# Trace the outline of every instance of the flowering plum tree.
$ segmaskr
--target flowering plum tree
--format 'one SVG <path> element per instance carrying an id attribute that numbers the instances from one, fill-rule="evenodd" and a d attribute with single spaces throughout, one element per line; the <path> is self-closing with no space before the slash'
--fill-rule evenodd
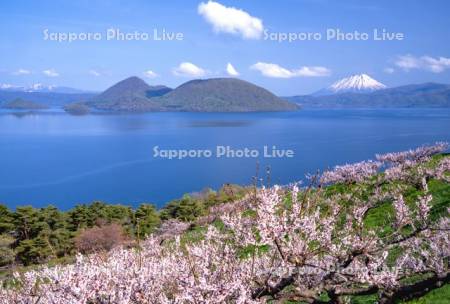
<path id="1" fill-rule="evenodd" d="M 163 225 L 159 232 L 151 236 L 134 249 L 117 248 L 106 254 L 78 255 L 76 263 L 63 266 L 47 267 L 15 275 L 14 285 L 0 288 L 0 303 L 231 303 L 264 303 L 270 300 L 280 301 L 289 300 L 311 303 L 343 303 L 348 296 L 377 294 L 380 303 L 390 303 L 395 300 L 418 296 L 429 290 L 449 281 L 450 235 L 449 207 L 435 204 L 429 185 L 431 181 L 447 184 L 450 171 L 449 158 L 431 156 L 447 148 L 442 144 L 401 153 L 392 153 L 378 156 L 377 162 L 365 162 L 338 167 L 313 180 L 310 186 L 303 188 L 296 186 L 262 188 L 238 202 L 239 209 L 229 204 L 215 208 L 215 221 L 202 227 L 201 237 L 188 239 L 189 224 L 173 221 Z M 176 233 L 171 233 L 169 227 L 174 227 Z M 387 168 L 383 174 L 378 171 L 382 168 Z"/>

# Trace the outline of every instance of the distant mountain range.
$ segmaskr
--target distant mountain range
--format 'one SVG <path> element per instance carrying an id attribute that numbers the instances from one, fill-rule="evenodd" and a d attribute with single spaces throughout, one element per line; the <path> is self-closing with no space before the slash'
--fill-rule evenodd
<path id="1" fill-rule="evenodd" d="M 68 103 L 81 102 L 87 101 L 98 93 L 67 87 L 62 87 L 50 85 L 45 85 L 38 83 L 28 86 L 20 86 L 8 84 L 0 84 L 0 107 L 4 107 L 8 103 L 17 100 L 21 100 L 20 107 L 16 107 L 16 109 L 26 109 L 26 104 L 30 105 L 30 109 L 37 110 L 37 104 L 41 104 L 44 108 L 51 107 L 62 107 Z M 32 103 L 36 103 L 33 106 Z"/>
<path id="2" fill-rule="evenodd" d="M 384 108 L 427 107 L 450 107 L 450 85 L 433 83 L 427 83 L 423 84 L 409 85 L 391 88 L 381 89 L 366 93 L 360 92 L 339 93 L 330 95 L 309 95 L 285 97 L 286 100 L 296 103 L 305 108 L 311 107 L 312 108 Z"/>
<path id="3" fill-rule="evenodd" d="M 66 93 L 44 92 L 28 92 L 20 91 L 0 90 L 0 106 L 8 102 L 12 101 L 16 99 L 20 99 L 32 102 L 39 103 L 49 107 L 62 107 L 68 103 L 81 102 L 85 102 L 89 100 L 97 94 L 90 93 Z"/>
<path id="4" fill-rule="evenodd" d="M 0 85 L 0 107 L 23 109 L 28 105 L 36 110 L 41 103 L 42 107 L 59 107 L 78 114 L 89 112 L 89 109 L 104 111 L 119 112 L 183 111 L 200 112 L 241 112 L 264 111 L 293 111 L 299 108 L 371 108 L 432 107 L 450 107 L 450 85 L 433 83 L 411 85 L 389 88 L 365 74 L 351 76 L 338 81 L 326 88 L 310 95 L 293 96 L 280 98 L 265 89 L 248 82 L 234 78 L 218 78 L 189 81 L 173 89 L 163 85 L 151 86 L 138 77 L 131 77 L 121 81 L 99 94 L 91 93 L 70 88 L 36 85 L 21 89 L 10 85 Z"/>
<path id="5" fill-rule="evenodd" d="M 203 112 L 241 112 L 264 111 L 292 111 L 298 109 L 297 105 L 282 99 L 262 88 L 242 80 L 231 78 L 220 78 L 201 80 L 193 80 L 185 83 L 173 90 L 165 86 L 150 86 L 138 77 L 130 77 L 116 84 L 86 103 L 90 107 L 102 110 L 134 112 L 159 111 L 180 111 Z"/>
<path id="6" fill-rule="evenodd" d="M 20 86 L 9 84 L 2 83 L 0 86 L 0 90 L 6 91 L 19 92 L 29 92 L 52 93 L 75 94 L 91 93 L 95 93 L 91 91 L 82 90 L 69 87 L 50 85 L 45 85 L 40 83 L 36 83 L 29 86 Z"/>

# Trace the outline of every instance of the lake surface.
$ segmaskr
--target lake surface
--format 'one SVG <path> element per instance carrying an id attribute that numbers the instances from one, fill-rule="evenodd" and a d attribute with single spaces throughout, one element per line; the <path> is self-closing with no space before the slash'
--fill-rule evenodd
<path id="1" fill-rule="evenodd" d="M 225 183 L 251 184 L 259 161 L 261 172 L 267 166 L 271 166 L 271 180 L 275 183 L 285 184 L 304 179 L 305 174 L 336 165 L 373 158 L 376 153 L 404 150 L 435 141 L 450 141 L 450 109 L 322 110 L 304 110 L 293 113 L 154 113 L 138 115 L 102 115 L 72 116 L 62 113 L 48 113 L 19 115 L 4 112 L 0 114 L 0 202 L 12 207 L 28 204 L 38 207 L 52 204 L 66 210 L 78 203 L 88 203 L 95 200 L 133 205 L 150 201 L 160 206 L 187 193 L 201 190 L 206 187 L 218 188 Z M 214 152 L 217 146 L 229 146 L 233 149 L 256 149 L 262 153 L 264 146 L 294 150 L 294 158 L 233 158 L 217 157 L 174 160 L 154 157 L 153 150 L 156 145 L 161 149 L 209 149 Z"/>

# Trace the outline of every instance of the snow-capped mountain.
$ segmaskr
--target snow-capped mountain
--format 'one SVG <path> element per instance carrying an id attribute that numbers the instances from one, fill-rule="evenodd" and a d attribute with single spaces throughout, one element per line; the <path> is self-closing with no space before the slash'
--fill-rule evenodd
<path id="1" fill-rule="evenodd" d="M 51 92 L 58 88 L 57 87 L 53 85 L 44 85 L 40 83 L 35 83 L 25 89 L 25 91 L 30 92 Z"/>
<path id="2" fill-rule="evenodd" d="M 80 90 L 68 87 L 61 87 L 53 85 L 45 85 L 40 83 L 36 83 L 29 86 L 20 86 L 9 84 L 4 83 L 0 83 L 0 90 L 8 91 L 25 92 L 34 92 L 57 93 L 64 93 L 68 94 L 85 93 L 89 91 Z"/>
<path id="3" fill-rule="evenodd" d="M 22 90 L 25 88 L 23 87 L 22 87 L 10 84 L 2 83 L 0 83 L 0 90 L 8 90 L 13 91 L 18 90 Z"/>
<path id="4" fill-rule="evenodd" d="M 350 92 L 355 93 L 366 93 L 378 90 L 388 88 L 384 85 L 366 74 L 357 74 L 340 80 L 334 83 L 329 87 L 318 92 L 313 95 L 326 95 L 344 93 Z"/>

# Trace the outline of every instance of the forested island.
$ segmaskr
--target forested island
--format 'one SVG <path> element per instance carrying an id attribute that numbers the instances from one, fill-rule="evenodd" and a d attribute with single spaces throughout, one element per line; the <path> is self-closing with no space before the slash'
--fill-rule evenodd
<path id="1" fill-rule="evenodd" d="M 207 112 L 246 112 L 269 111 L 294 111 L 298 109 L 297 105 L 282 99 L 265 89 L 243 80 L 231 78 L 219 78 L 191 80 L 173 89 L 161 85 L 151 86 L 138 77 L 129 77 L 106 90 L 86 103 L 87 106 L 100 110 L 118 112 L 153 112 L 158 111 Z"/>
<path id="2" fill-rule="evenodd" d="M 22 99 L 21 98 L 17 98 L 13 100 L 5 103 L 1 105 L 1 108 L 5 109 L 14 110 L 39 110 L 46 109 L 50 108 L 47 105 L 36 102 L 31 101 Z"/>
<path id="3" fill-rule="evenodd" d="M 185 196 L 168 204 L 160 210 L 149 204 L 142 204 L 135 210 L 125 206 L 96 202 L 89 205 L 79 205 L 64 213 L 53 207 L 35 209 L 29 206 L 11 211 L 4 207 L 0 208 L 1 255 L 4 272 L 0 298 L 10 303 L 51 302 L 56 298 L 58 303 L 146 303 L 147 299 L 154 299 L 159 303 L 178 301 L 185 303 L 273 303 L 398 303 L 425 296 L 424 301 L 444 301 L 449 297 L 450 219 L 450 155 L 441 153 L 449 147 L 445 142 L 408 151 L 376 155 L 376 159 L 337 167 L 311 177 L 307 185 L 241 187 L 228 185 L 216 192 L 210 190 Z M 43 262 L 35 271 L 25 266 Z"/>
<path id="4" fill-rule="evenodd" d="M 74 115 L 85 115 L 90 113 L 90 111 L 89 107 L 88 107 L 82 103 L 71 103 L 64 106 L 64 110 L 68 113 Z"/>

